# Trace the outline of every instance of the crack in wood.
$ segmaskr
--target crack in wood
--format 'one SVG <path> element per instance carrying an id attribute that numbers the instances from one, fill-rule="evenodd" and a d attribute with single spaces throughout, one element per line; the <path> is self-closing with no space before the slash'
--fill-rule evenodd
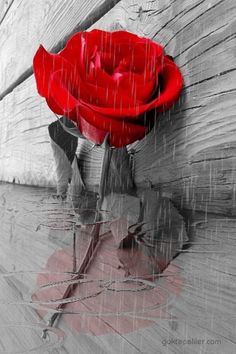
<path id="1" fill-rule="evenodd" d="M 207 158 L 199 160 L 190 161 L 189 164 L 190 165 L 196 164 L 198 163 L 202 163 L 203 161 L 203 163 L 211 161 L 218 161 L 225 160 L 233 158 L 235 158 L 236 156 L 233 155 L 231 156 L 218 157 L 212 158 Z"/>
<path id="2" fill-rule="evenodd" d="M 4 14 L 0 20 L 0 26 L 1 26 L 4 20 L 12 5 L 15 0 L 11 0 L 10 5 L 9 3 L 7 8 L 8 9 L 6 9 Z"/>
<path id="3" fill-rule="evenodd" d="M 188 22 L 185 26 L 181 27 L 181 29 L 174 34 L 165 45 L 165 47 L 168 46 L 171 41 L 180 33 L 184 30 L 191 25 L 200 18 L 205 15 L 205 14 L 213 9 L 218 6 L 226 0 L 221 0 L 216 4 L 207 9 L 199 15 L 193 19 L 194 20 Z M 203 0 L 199 3 L 203 3 L 206 1 L 204 0 Z M 199 5 L 198 4 L 193 7 L 194 8 L 195 8 Z M 188 12 L 187 10 L 186 14 Z"/>
<path id="4" fill-rule="evenodd" d="M 236 71 L 236 68 L 232 68 L 234 69 L 225 70 L 227 71 L 222 71 L 221 73 L 214 75 L 213 75 L 209 77 L 198 81 L 198 82 L 191 84 L 187 86 L 186 87 L 185 85 L 183 90 L 187 90 L 188 88 L 193 87 L 206 82 L 212 80 L 212 79 L 220 77 L 225 75 Z"/>
<path id="5" fill-rule="evenodd" d="M 231 34 L 228 36 L 224 37 L 224 38 L 213 45 L 209 47 L 202 52 L 201 52 L 196 56 L 192 58 L 188 61 L 183 64 L 182 66 L 181 64 L 181 69 L 187 65 L 194 60 L 211 50 L 213 48 L 214 48 L 228 40 L 232 40 L 236 38 L 236 35 L 235 34 Z"/>
<path id="6" fill-rule="evenodd" d="M 185 11 L 181 11 L 176 15 L 173 17 L 171 17 L 171 19 L 165 23 L 165 25 L 160 28 L 154 35 L 153 38 L 154 38 L 166 27 L 171 23 L 178 19 L 178 18 L 182 17 L 189 12 L 190 12 L 197 7 L 202 4 L 206 0 L 202 0 L 189 9 Z M 165 44 L 165 48 L 169 43 L 177 34 L 188 26 L 191 22 L 185 26 L 180 29 L 182 30 L 177 31 L 173 37 Z M 196 19 L 195 17 L 193 21 Z"/>
<path id="7" fill-rule="evenodd" d="M 161 14 L 173 6 L 176 1 L 179 1 L 177 0 L 172 0 L 172 1 L 169 5 L 164 8 L 162 8 L 159 10 L 153 10 L 153 13 L 148 15 L 149 16 L 156 16 Z"/>
<path id="8" fill-rule="evenodd" d="M 191 45 L 186 47 L 183 51 L 179 51 L 181 52 L 175 56 L 175 60 L 176 59 L 181 56 L 190 49 L 192 49 L 193 48 L 203 40 L 216 33 L 220 30 L 228 26 L 228 23 L 225 24 L 216 29 L 214 29 L 214 30 L 199 38 L 193 43 L 191 43 Z"/>

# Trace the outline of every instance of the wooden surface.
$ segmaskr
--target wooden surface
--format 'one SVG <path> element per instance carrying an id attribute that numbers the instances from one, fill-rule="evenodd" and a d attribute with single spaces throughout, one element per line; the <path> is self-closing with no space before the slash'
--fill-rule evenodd
<path id="1" fill-rule="evenodd" d="M 235 20 L 236 4 L 234 0 L 215 1 L 169 1 L 153 2 L 131 1 L 126 8 L 122 1 L 111 12 L 112 14 L 106 17 L 106 26 L 120 27 L 154 39 L 164 45 L 167 53 L 174 57 L 184 76 L 185 86 L 180 100 L 174 109 L 162 116 L 158 117 L 156 128 L 146 139 L 135 146 L 135 183 L 140 186 L 147 186 L 151 184 L 169 194 L 180 208 L 218 213 L 229 215 L 235 215 L 235 168 L 236 164 L 235 145 L 235 86 L 236 72 L 235 68 L 236 24 Z"/>
<path id="2" fill-rule="evenodd" d="M 1 8 L 5 9 L 6 16 L 0 26 L 0 42 L 1 46 L 0 57 L 0 96 L 7 94 L 4 90 L 10 88 L 15 90 L 0 101 L 0 180 L 32 185 L 47 186 L 56 184 L 52 152 L 49 141 L 47 125 L 56 118 L 37 93 L 34 77 L 30 75 L 29 79 L 25 79 L 31 72 L 32 58 L 40 42 L 48 49 L 58 49 L 69 35 L 77 28 L 77 30 L 86 28 L 117 2 L 116 1 L 96 0 L 87 2 L 65 1 L 56 2 L 43 0 L 32 5 L 27 1 L 21 1 L 15 0 L 7 14 L 4 3 Z M 22 84 L 18 83 L 23 80 Z"/>
<path id="3" fill-rule="evenodd" d="M 14 0 L 1 0 L 0 3 L 0 23 L 2 23 Z"/>
<path id="4" fill-rule="evenodd" d="M 19 86 L 15 89 L 13 93 L 6 96 L 0 103 L 1 118 L 0 123 L 0 130 L 1 134 L 0 145 L 0 180 L 5 180 L 18 183 L 36 185 L 51 185 L 56 183 L 54 173 L 53 157 L 48 134 L 48 122 L 55 118 L 37 94 L 35 84 L 31 77 L 24 83 L 23 87 Z M 30 93 L 34 92 L 33 98 Z"/>
<path id="5" fill-rule="evenodd" d="M 108 292 L 103 295 L 96 295 L 99 288 L 95 283 L 102 279 L 122 279 L 124 272 L 118 268 L 119 262 L 114 252 L 115 248 L 109 235 L 102 241 L 96 258 L 88 270 L 88 279 L 96 281 L 85 288 L 78 286 L 75 297 L 94 295 L 86 301 L 78 300 L 66 306 L 68 314 L 63 315 L 55 329 L 55 333 L 49 332 L 49 339 L 45 343 L 40 336 L 45 323 L 39 316 L 45 306 L 39 310 L 40 303 L 36 303 L 36 299 L 40 299 L 43 307 L 42 289 L 38 289 L 40 285 L 48 285 L 45 301 L 60 298 L 60 285 L 55 289 L 52 282 L 70 279 L 70 273 L 73 268 L 73 234 L 71 227 L 73 219 L 72 210 L 53 197 L 55 190 L 10 185 L 0 185 L 0 210 L 1 232 L 0 245 L 1 267 L 0 281 L 1 289 L 0 301 L 1 319 L 1 352 L 28 351 L 35 347 L 34 353 L 86 353 L 142 353 L 151 354 L 162 353 L 233 354 L 235 346 L 235 276 L 236 272 L 235 251 L 235 219 L 219 217 L 198 213 L 193 216 L 189 215 L 190 231 L 190 248 L 184 250 L 169 266 L 158 281 L 152 298 L 150 290 L 132 292 L 132 296 L 124 292 Z M 77 232 L 78 257 L 83 256 L 83 243 L 88 241 Z M 174 339 L 183 340 L 193 340 L 190 344 L 173 343 Z M 129 315 L 117 316 L 122 310 L 126 310 L 129 305 Z M 200 340 L 204 343 L 194 344 L 194 340 Z M 101 314 L 90 316 L 92 312 Z"/>
<path id="6" fill-rule="evenodd" d="M 55 1 L 51 0 L 42 0 L 32 3 L 26 0 L 13 0 L 10 9 L 6 14 L 7 7 L 10 1 L 1 2 L 2 11 L 6 13 L 4 18 L 0 16 L 0 45 L 1 49 L 0 54 L 0 98 L 4 97 L 10 91 L 32 74 L 32 61 L 35 53 L 40 44 L 44 45 L 46 49 L 56 51 L 60 50 L 65 44 L 66 39 L 76 30 L 84 30 L 87 28 L 111 8 L 118 0 L 92 0 L 88 1 L 82 0 L 78 1 L 72 0 L 68 1 L 64 0 Z"/>
<path id="7" fill-rule="evenodd" d="M 159 31 L 155 38 L 165 36 L 168 50 L 176 57 L 176 61 L 180 66 L 185 78 L 185 86 L 180 103 L 176 107 L 169 115 L 163 116 L 160 120 L 156 130 L 159 133 L 150 136 L 144 144 L 136 158 L 136 183 L 142 185 L 149 180 L 154 184 L 172 192 L 173 198 L 179 206 L 183 208 L 214 212 L 229 215 L 235 215 L 235 194 L 234 190 L 235 162 L 235 141 L 234 137 L 235 125 L 235 106 L 233 97 L 235 96 L 235 34 L 236 28 L 235 17 L 236 9 L 234 1 L 217 1 L 209 2 L 205 1 L 198 6 L 177 2 L 168 17 L 168 30 L 172 29 L 171 33 L 166 33 L 165 28 Z"/>
<path id="8" fill-rule="evenodd" d="M 134 166 L 135 183 L 140 186 L 146 186 L 151 184 L 169 194 L 180 208 L 218 213 L 228 215 L 235 215 L 235 121 L 234 117 L 235 105 L 235 35 L 236 29 L 235 20 L 236 6 L 234 0 L 214 1 L 177 1 L 170 0 L 162 2 L 154 1 L 148 2 L 127 0 L 120 2 L 93 26 L 110 30 L 123 28 L 154 39 L 166 46 L 166 52 L 174 57 L 184 74 L 185 86 L 181 98 L 174 109 L 163 116 L 158 117 L 156 128 L 145 140 L 135 145 Z M 0 103 L 1 128 L 0 179 L 11 182 L 14 178 L 20 183 L 39 185 L 51 185 L 55 183 L 52 155 L 48 141 L 47 124 L 55 118 L 46 106 L 43 99 L 39 98 L 35 89 L 34 78 L 30 77 L 4 98 Z M 82 161 L 88 185 L 97 184 L 98 178 L 95 172 L 100 164 L 100 154 L 93 151 L 88 161 Z M 83 156 L 83 145 L 79 150 L 81 156 Z"/>

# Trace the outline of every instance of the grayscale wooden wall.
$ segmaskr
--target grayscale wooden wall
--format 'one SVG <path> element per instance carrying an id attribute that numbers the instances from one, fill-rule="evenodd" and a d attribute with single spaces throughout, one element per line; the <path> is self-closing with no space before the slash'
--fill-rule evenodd
<path id="1" fill-rule="evenodd" d="M 167 268 L 167 274 L 175 270 L 178 276 L 170 277 L 171 299 L 166 306 L 169 318 L 157 318 L 154 326 L 126 334 L 112 330 L 112 335 L 90 338 L 67 331 L 67 341 L 64 349 L 52 353 L 87 353 L 145 353 L 230 354 L 234 352 L 235 342 L 235 283 L 236 265 L 235 261 L 236 197 L 236 0 L 0 0 L 0 181 L 12 182 L 34 186 L 56 186 L 56 178 L 53 158 L 47 126 L 56 119 L 41 97 L 37 94 L 32 68 L 32 59 L 40 42 L 49 50 L 56 52 L 63 47 L 68 37 L 76 31 L 97 28 L 108 30 L 124 29 L 152 39 L 164 45 L 167 53 L 173 57 L 184 75 L 184 88 L 180 99 L 172 110 L 157 118 L 155 129 L 143 141 L 133 144 L 135 182 L 138 187 L 155 189 L 170 197 L 189 225 L 190 248 L 183 251 Z M 35 229 L 35 217 L 42 206 L 42 193 L 47 201 L 48 191 L 36 192 L 20 188 L 15 195 L 14 188 L 3 186 L 0 202 L 0 207 L 4 229 L 1 233 L 1 258 L 7 269 L 22 269 L 22 263 L 28 269 L 44 265 L 50 254 L 58 248 L 68 232 L 61 231 L 61 239 L 55 229 L 50 238 L 46 232 Z M 90 143 L 79 142 L 78 151 L 84 181 L 90 189 L 99 183 L 101 153 L 99 149 L 89 150 Z M 219 340 L 218 344 L 199 346 L 164 345 L 163 340 L 176 337 Z M 29 276 L 27 288 L 23 283 L 18 282 L 14 289 L 31 289 L 33 282 Z M 3 323 L 10 317 L 15 322 L 14 312 L 6 312 Z M 31 211 L 32 205 L 36 208 L 31 216 L 25 217 L 25 210 Z M 26 311 L 18 317 L 26 316 Z M 39 337 L 36 342 L 41 344 Z M 30 198 L 25 198 L 27 192 Z"/>
<path id="2" fill-rule="evenodd" d="M 156 128 L 146 139 L 135 145 L 135 183 L 140 186 L 152 185 L 168 193 L 179 207 L 190 210 L 205 211 L 227 215 L 236 215 L 235 188 L 236 166 L 236 142 L 235 91 L 236 71 L 235 67 L 236 35 L 236 4 L 234 0 L 159 0 L 154 1 L 140 0 L 92 0 L 88 1 L 44 0 L 35 1 L 19 0 L 5 1 L 1 0 L 0 6 L 0 180 L 40 186 L 55 185 L 55 174 L 51 149 L 47 129 L 48 124 L 55 119 L 42 98 L 38 96 L 32 71 L 32 57 L 41 42 L 48 50 L 57 51 L 63 47 L 67 38 L 76 31 L 88 29 L 91 27 L 109 30 L 124 29 L 153 39 L 163 44 L 167 53 L 173 56 L 184 74 L 185 85 L 181 98 L 174 108 L 163 116 L 158 116 Z M 100 162 L 99 152 L 93 151 L 84 161 L 84 177 L 88 185 L 96 183 L 97 166 Z"/>

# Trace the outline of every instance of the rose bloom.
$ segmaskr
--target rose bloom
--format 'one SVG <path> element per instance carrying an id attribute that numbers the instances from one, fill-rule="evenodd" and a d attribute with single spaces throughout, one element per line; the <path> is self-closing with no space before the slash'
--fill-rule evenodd
<path id="1" fill-rule="evenodd" d="M 89 32 L 79 32 L 73 35 L 68 41 L 65 48 L 57 54 L 48 53 L 41 45 L 34 56 L 33 67 L 39 94 L 45 98 L 50 109 L 56 114 L 65 116 L 75 122 L 82 134 L 94 143 L 101 144 L 109 132 L 109 144 L 113 147 L 122 147 L 141 139 L 152 128 L 155 115 L 147 113 L 154 110 L 161 112 L 169 109 L 178 98 L 183 84 L 182 76 L 179 69 L 170 57 L 165 55 L 162 46 L 150 40 L 125 31 L 109 32 L 98 30 L 93 30 Z"/>

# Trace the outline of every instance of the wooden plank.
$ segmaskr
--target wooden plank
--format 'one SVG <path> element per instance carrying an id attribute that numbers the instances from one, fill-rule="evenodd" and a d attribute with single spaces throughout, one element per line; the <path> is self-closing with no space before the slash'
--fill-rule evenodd
<path id="1" fill-rule="evenodd" d="M 0 3 L 0 25 L 1 25 L 3 21 L 6 16 L 6 15 L 14 1 L 15 0 L 1 0 Z"/>
<path id="2" fill-rule="evenodd" d="M 48 192 L 33 189 L 29 190 L 19 186 L 16 193 L 16 188 L 12 185 L 0 185 L 0 201 L 1 237 L 1 272 L 0 276 L 1 290 L 0 309 L 1 307 L 1 351 L 16 351 L 16 347 L 20 351 L 35 348 L 36 352 L 43 352 L 39 349 L 42 345 L 47 353 L 40 337 L 41 329 L 36 312 L 29 306 L 22 304 L 22 302 L 30 300 L 30 294 L 36 285 L 35 276 L 44 264 L 45 260 L 55 249 L 55 245 L 48 240 L 49 232 L 48 228 L 36 231 L 43 219 L 47 221 L 47 216 L 40 209 L 40 199 L 48 198 Z M 31 260 L 29 256 L 30 248 L 34 254 Z M 51 340 L 60 341 L 60 335 Z M 35 200 L 39 203 L 37 207 Z"/>
<path id="3" fill-rule="evenodd" d="M 116 354 L 120 352 L 137 353 L 134 346 L 117 333 L 114 338 L 114 330 L 108 327 L 109 336 L 105 340 L 100 336 L 86 336 L 81 332 L 76 334 L 67 321 L 60 321 L 59 328 L 55 328 L 55 333 L 49 331 L 48 341 L 43 341 L 41 337 L 42 331 L 45 327 L 45 322 L 41 319 L 30 303 L 36 299 L 32 296 L 38 291 L 39 284 L 38 279 L 44 277 L 49 281 L 69 280 L 71 276 L 67 272 L 73 271 L 73 230 L 71 222 L 76 220 L 73 215 L 74 211 L 69 204 L 62 203 L 53 197 L 53 189 L 44 189 L 21 186 L 7 185 L 0 184 L 0 213 L 1 229 L 0 250 L 1 256 L 0 279 L 0 307 L 1 313 L 0 326 L 2 335 L 0 341 L 1 349 L 6 352 L 25 351 L 35 348 L 34 353 L 73 353 L 78 352 L 85 353 L 96 352 Z M 74 316 L 70 316 L 69 321 L 73 321 Z M 81 241 L 78 236 L 78 244 L 81 245 Z M 114 347 L 108 347 L 112 343 Z"/>
<path id="4" fill-rule="evenodd" d="M 14 0 L 10 9 L 6 14 L 3 22 L 0 21 L 0 45 L 1 49 L 0 56 L 1 67 L 0 72 L 0 99 L 2 98 L 21 82 L 32 74 L 32 61 L 39 44 L 43 44 L 48 50 L 57 51 L 64 45 L 67 38 L 76 30 L 85 30 L 120 0 L 96 0 L 88 1 L 62 0 L 58 1 L 48 0 L 41 0 L 32 4 L 25 0 Z M 2 6 L 8 6 L 4 3 Z"/>
<path id="5" fill-rule="evenodd" d="M 155 346 L 163 353 L 220 353 L 231 353 L 235 344 L 235 337 L 234 333 L 235 319 L 235 284 L 234 279 L 236 267 L 234 254 L 235 250 L 235 234 L 236 220 L 232 218 L 217 217 L 210 214 L 206 216 L 196 212 L 190 231 L 190 247 L 172 261 L 170 266 L 162 275 L 169 274 L 168 279 L 171 285 L 168 295 L 169 300 L 162 317 L 158 318 L 154 327 L 144 329 L 141 335 L 137 333 L 128 334 L 127 338 L 138 346 L 142 352 L 155 353 Z M 166 287 L 166 281 L 164 277 L 159 284 Z M 195 343 L 198 338 L 201 343 Z M 190 340 L 190 343 L 184 342 L 184 340 Z M 174 342 L 175 339 L 183 342 Z"/>
<path id="6" fill-rule="evenodd" d="M 0 149 L 0 180 L 25 184 L 40 185 L 55 185 L 55 174 L 53 162 L 53 157 L 50 145 L 48 130 L 48 124 L 54 117 L 45 104 L 36 93 L 35 83 L 32 77 L 22 85 L 15 89 L 13 93 L 9 95 L 0 103 L 1 108 L 0 132 L 1 130 Z"/>
<path id="7" fill-rule="evenodd" d="M 0 185 L 1 204 L 0 211 L 2 225 L 1 244 L 1 253 L 3 280 L 0 284 L 1 288 L 1 294 L 0 303 L 3 307 L 0 324 L 6 334 L 1 343 L 9 350 L 15 350 L 16 346 L 20 349 L 25 346 L 27 348 L 36 347 L 38 351 L 46 352 L 45 346 L 49 344 L 40 338 L 40 333 L 43 327 L 37 315 L 27 303 L 31 299 L 31 295 L 36 291 L 38 283 L 36 283 L 37 278 L 43 274 L 49 275 L 55 282 L 55 276 L 53 272 L 57 272 L 57 280 L 68 279 L 67 272 L 72 270 L 73 260 L 71 253 L 73 246 L 72 242 L 73 236 L 72 230 L 67 231 L 65 227 L 71 218 L 71 211 L 63 202 L 62 204 L 50 196 L 51 191 L 34 188 L 29 188 L 10 185 Z M 81 353 L 94 352 L 101 352 L 114 353 L 121 352 L 138 353 L 134 345 L 129 344 L 129 342 L 117 333 L 109 326 L 103 323 L 103 327 L 109 335 L 105 339 L 93 335 L 88 337 L 81 334 L 75 335 L 67 321 L 59 323 L 64 337 L 62 353 L 71 353 L 75 352 L 74 348 L 80 348 Z M 10 322 L 16 338 L 12 343 L 6 343 L 9 335 L 6 325 Z M 26 326 L 31 337 L 27 343 L 21 335 Z M 17 326 L 17 322 L 24 316 L 23 326 Z M 69 323 L 73 321 L 74 316 L 70 316 Z M 50 332 L 50 343 L 54 338 Z M 56 330 L 56 337 L 62 333 Z M 60 337 L 55 339 L 60 342 Z"/>
<path id="8" fill-rule="evenodd" d="M 71 279 L 67 272 L 73 270 L 73 231 L 70 223 L 74 220 L 73 211 L 66 203 L 62 203 L 53 197 L 54 190 L 12 185 L 0 185 L 0 215 L 1 227 L 0 250 L 1 261 L 0 274 L 1 347 L 4 352 L 25 351 L 35 348 L 35 352 L 62 354 L 85 353 L 135 353 L 162 354 L 203 353 L 230 354 L 234 352 L 235 340 L 235 284 L 234 279 L 236 272 L 235 249 L 235 235 L 236 219 L 201 213 L 185 215 L 189 221 L 189 247 L 182 251 L 180 255 L 174 259 L 158 281 L 155 296 L 150 298 L 151 290 L 128 292 L 106 292 L 106 296 L 98 295 L 82 301 L 77 301 L 66 306 L 71 313 L 63 315 L 53 335 L 50 331 L 48 341 L 44 342 L 40 336 L 44 323 L 29 302 L 42 284 L 48 285 L 48 289 L 53 289 L 53 281 Z M 104 239 L 89 271 L 89 280 L 94 280 L 86 289 L 79 285 L 74 296 L 88 295 L 101 289 L 99 281 L 106 280 L 122 279 L 123 272 L 115 255 L 115 248 L 108 234 Z M 83 239 L 77 234 L 77 252 L 83 253 Z M 126 320 L 120 323 L 122 306 L 130 306 L 128 313 L 124 313 Z M 174 339 L 193 341 L 189 343 L 175 343 Z M 152 299 L 158 305 L 150 308 Z M 92 312 L 99 312 L 99 316 L 95 316 Z M 109 314 L 104 315 L 104 307 Z M 82 310 L 82 315 L 75 313 Z M 195 341 L 200 340 L 200 344 Z"/>
<path id="9" fill-rule="evenodd" d="M 135 183 L 141 187 L 152 185 L 170 195 L 179 207 L 183 208 L 223 213 L 227 215 L 235 215 L 235 150 L 234 146 L 235 114 L 235 105 L 234 101 L 236 72 L 235 67 L 236 24 L 235 22 L 236 6 L 235 2 L 231 0 L 224 1 L 216 0 L 212 2 L 198 1 L 194 2 L 169 0 L 162 2 L 148 2 L 144 4 L 140 1 L 130 2 L 126 9 L 122 1 L 117 7 L 119 11 L 114 8 L 107 19 L 106 25 L 123 28 L 144 35 L 164 44 L 167 53 L 174 57 L 184 76 L 185 86 L 180 100 L 171 112 L 158 117 L 156 128 L 141 142 L 134 146 L 135 174 Z"/>
<path id="10" fill-rule="evenodd" d="M 236 128 L 234 119 L 235 105 L 234 97 L 236 72 L 234 68 L 234 56 L 236 40 L 235 14 L 236 6 L 233 0 L 215 0 L 210 3 L 199 0 L 193 4 L 188 0 L 182 1 L 167 0 L 163 2 L 152 1 L 146 2 L 129 0 L 120 2 L 105 16 L 98 21 L 93 27 L 111 30 L 123 28 L 154 39 L 166 46 L 167 53 L 173 56 L 183 72 L 185 85 L 181 98 L 176 107 L 166 114 L 158 117 L 156 128 L 142 141 L 133 146 L 134 158 L 134 175 L 136 184 L 142 187 L 151 185 L 157 189 L 161 188 L 163 192 L 171 195 L 175 203 L 181 208 L 235 215 L 235 145 L 234 132 Z M 53 116 L 37 96 L 33 78 L 29 78 L 0 103 L 1 127 L 1 134 L 12 136 L 6 143 L 1 145 L 1 179 L 11 181 L 15 178 L 21 183 L 36 184 L 55 183 L 55 178 L 52 174 L 52 159 L 48 141 L 46 124 L 53 120 Z M 91 188 L 98 183 L 100 161 L 102 155 L 98 148 L 88 152 L 91 146 L 89 143 L 80 143 L 78 152 L 86 184 Z M 30 125 L 31 130 L 25 131 L 24 124 Z M 18 148 L 25 153 L 19 156 Z M 13 127 L 15 123 L 17 127 L 17 135 Z M 38 143 L 34 147 L 34 140 Z"/>

